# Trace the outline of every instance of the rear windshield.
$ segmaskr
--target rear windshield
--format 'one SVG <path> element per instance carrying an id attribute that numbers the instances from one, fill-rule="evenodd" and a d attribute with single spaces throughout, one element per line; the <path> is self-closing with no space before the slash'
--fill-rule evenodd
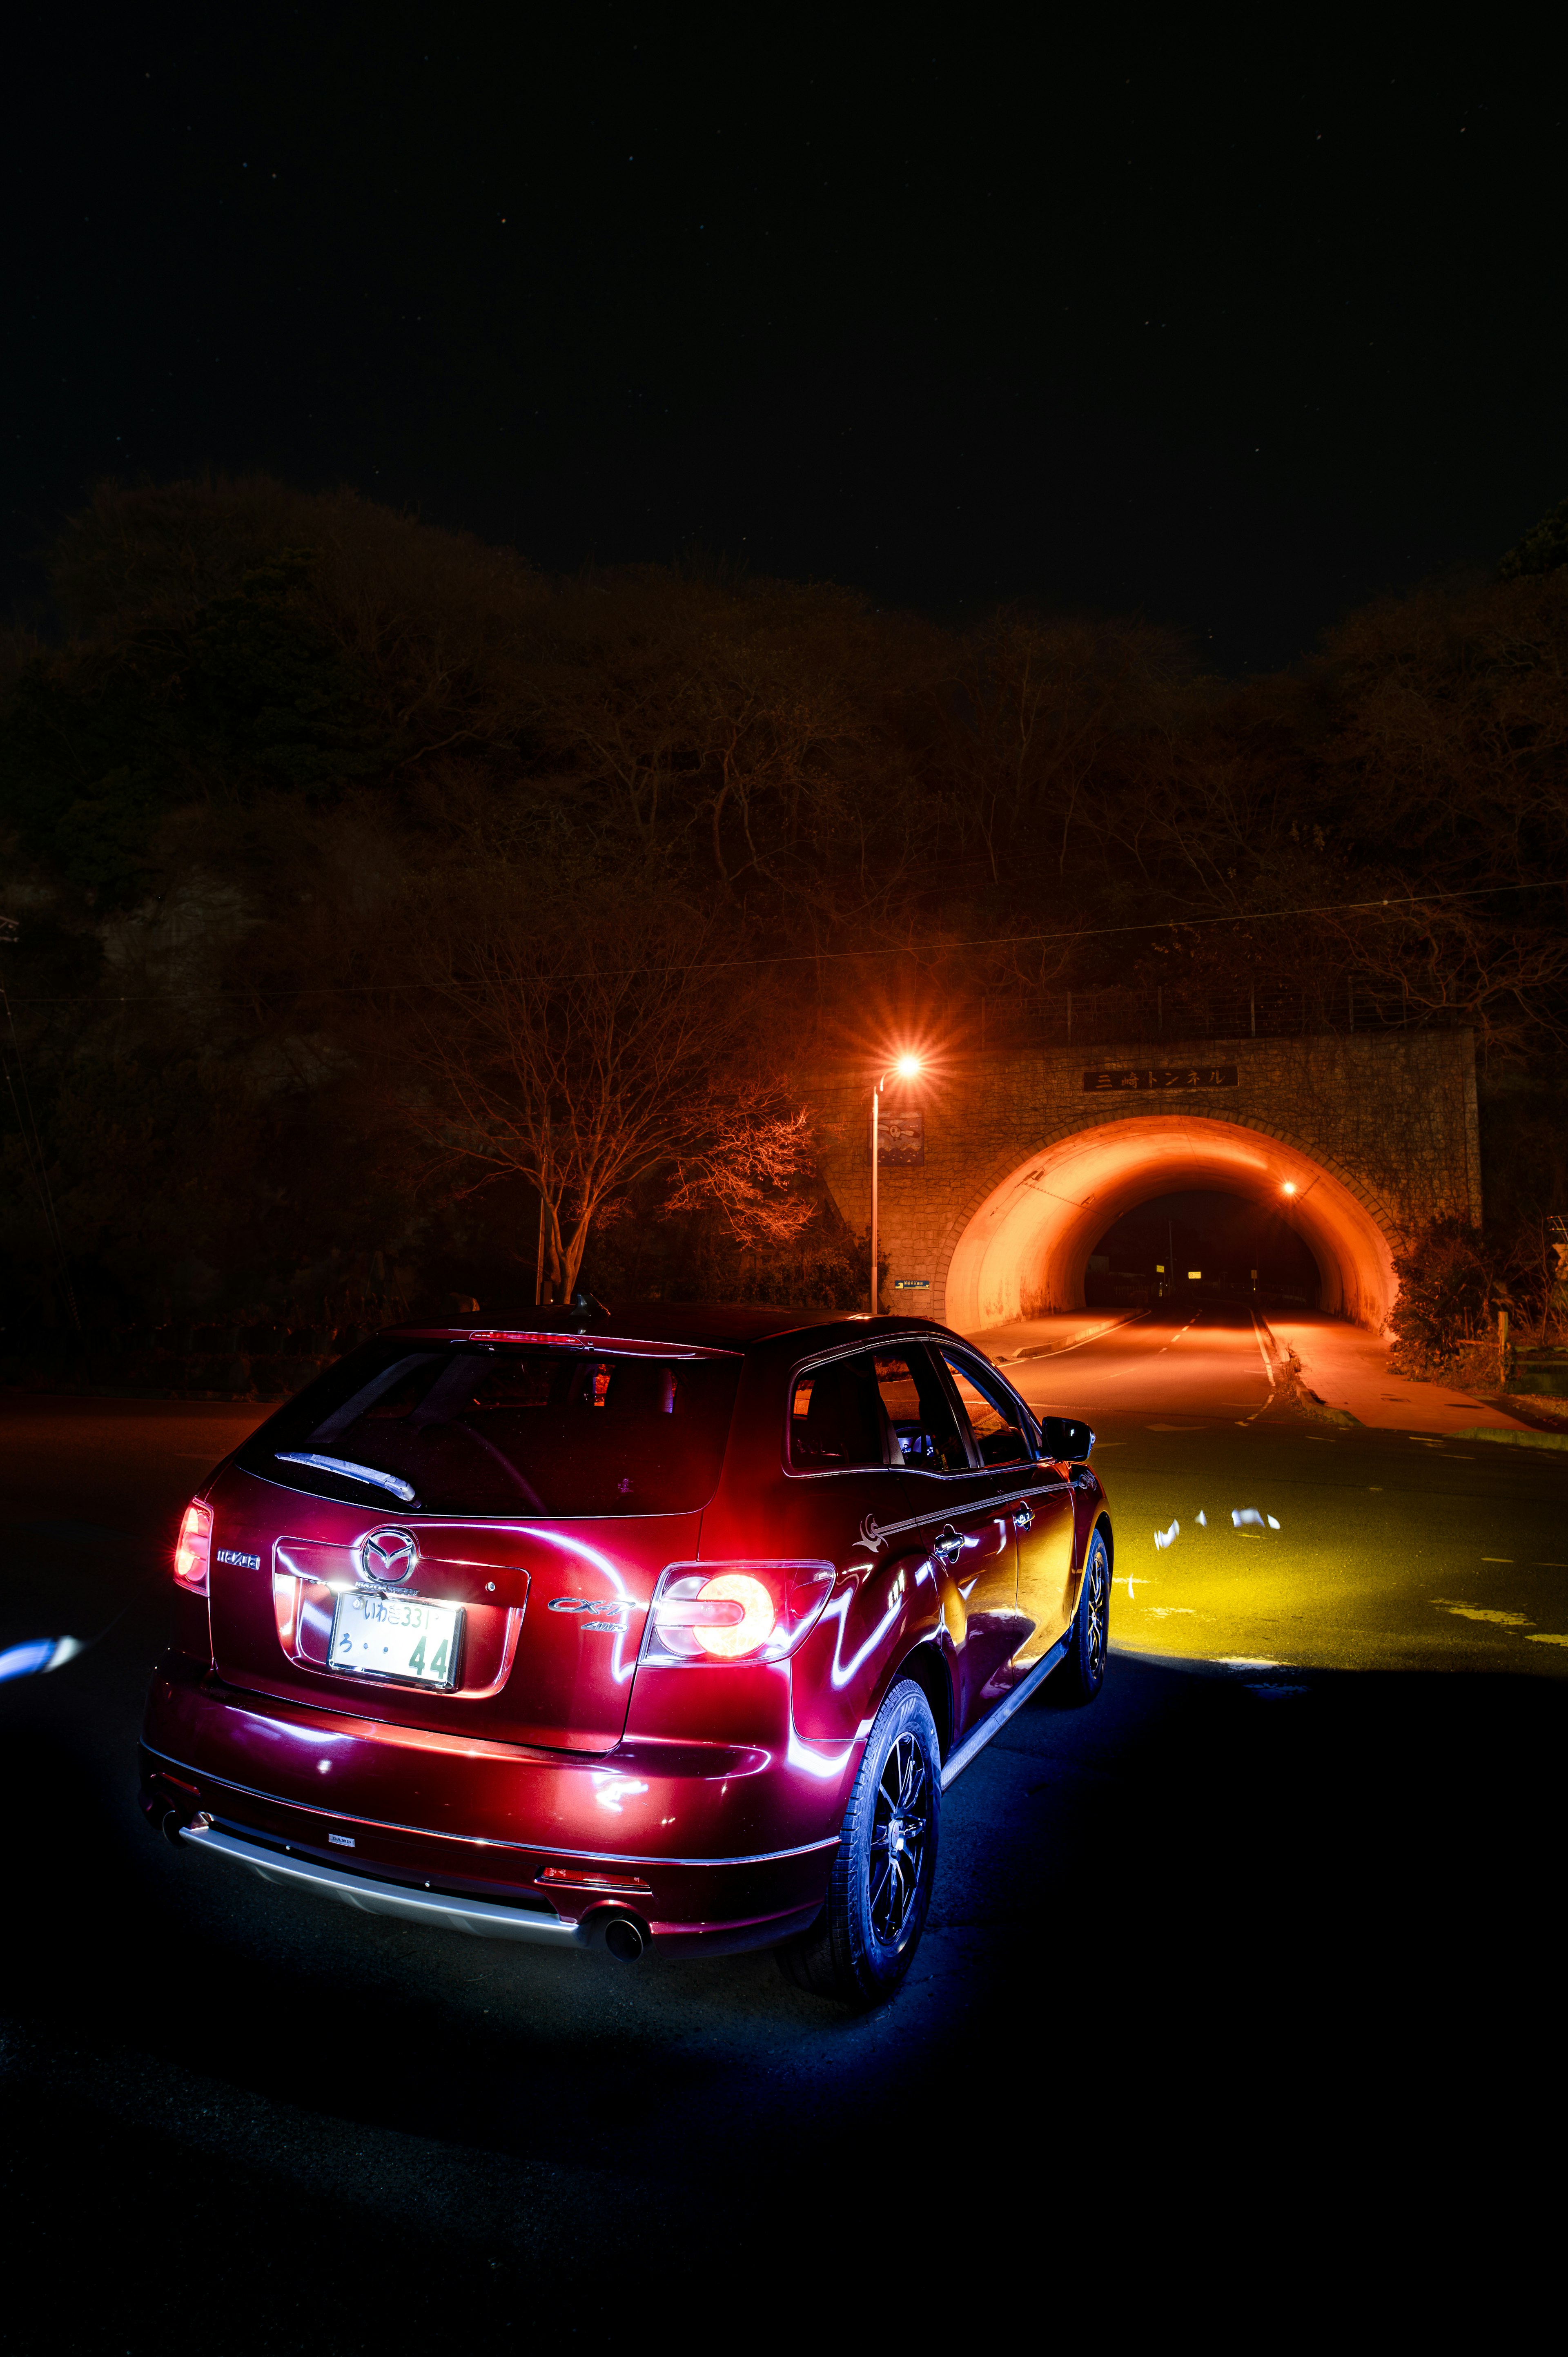
<path id="1" fill-rule="evenodd" d="M 660 1357 L 593 1349 L 476 1347 L 392 1341 L 374 1342 L 349 1355 L 268 1421 L 241 1452 L 239 1462 L 250 1471 L 317 1495 L 367 1505 L 469 1514 L 628 1515 L 690 1512 L 705 1505 L 718 1481 L 741 1365 L 738 1355 Z"/>

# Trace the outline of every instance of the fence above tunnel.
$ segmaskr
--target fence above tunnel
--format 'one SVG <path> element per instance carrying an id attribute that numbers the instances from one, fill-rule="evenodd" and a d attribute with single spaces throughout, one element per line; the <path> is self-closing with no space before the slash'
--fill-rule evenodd
<path id="1" fill-rule="evenodd" d="M 1252 1038 L 1348 1037 L 1388 1031 L 1451 1031 L 1466 1028 L 1464 1012 L 1412 1000 L 1407 988 L 1365 974 L 1348 972 L 1324 978 L 1309 989 L 1261 982 L 1220 991 L 1156 985 L 1149 989 L 1107 985 L 1091 989 L 981 995 L 976 1000 L 973 1023 L 977 1044 L 985 1049 L 1036 1044 L 1053 1046 Z"/>

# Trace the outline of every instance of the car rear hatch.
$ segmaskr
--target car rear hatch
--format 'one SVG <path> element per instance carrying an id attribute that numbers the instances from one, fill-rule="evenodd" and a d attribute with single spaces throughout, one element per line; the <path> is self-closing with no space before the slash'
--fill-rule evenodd
<path id="1" fill-rule="evenodd" d="M 235 1685 L 392 1723 L 575 1751 L 606 1751 L 621 1738 L 648 1605 L 664 1566 L 696 1555 L 703 1507 L 718 1481 L 740 1365 L 738 1355 L 620 1339 L 475 1337 L 413 1332 L 379 1339 L 333 1369 L 260 1429 L 215 1486 L 210 1588 L 214 1663 Z"/>

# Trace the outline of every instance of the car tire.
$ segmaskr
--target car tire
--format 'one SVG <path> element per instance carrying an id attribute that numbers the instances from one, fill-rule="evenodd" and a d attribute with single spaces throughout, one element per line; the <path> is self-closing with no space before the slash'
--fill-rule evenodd
<path id="1" fill-rule="evenodd" d="M 815 1923 L 779 1950 L 780 1965 L 794 1986 L 864 2010 L 886 2001 L 905 1978 L 921 1937 L 935 1874 L 941 1801 L 940 1749 L 927 1696 L 912 1680 L 900 1680 L 891 1688 L 874 1721 L 846 1810 L 826 1902 Z"/>
<path id="2" fill-rule="evenodd" d="M 1090 1542 L 1080 1592 L 1065 1656 L 1049 1686 L 1051 1701 L 1071 1707 L 1087 1706 L 1097 1698 L 1104 1683 L 1109 1631 L 1112 1572 L 1109 1546 L 1103 1528 L 1097 1526 Z"/>

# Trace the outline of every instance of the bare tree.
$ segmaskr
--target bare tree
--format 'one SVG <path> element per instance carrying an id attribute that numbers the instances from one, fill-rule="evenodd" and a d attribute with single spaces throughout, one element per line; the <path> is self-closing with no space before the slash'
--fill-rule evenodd
<path id="1" fill-rule="evenodd" d="M 789 1241 L 811 1216 L 811 1203 L 789 1191 L 811 1152 L 805 1114 L 789 1108 L 755 1060 L 758 1002 L 719 926 L 612 887 L 562 902 L 559 895 L 523 894 L 513 883 L 471 898 L 446 894 L 444 918 L 428 920 L 407 1012 L 401 1017 L 391 1088 L 401 1118 L 424 1142 L 427 1175 L 443 1177 L 459 1198 L 506 1176 L 521 1179 L 542 1198 L 547 1277 L 552 1297 L 571 1298 L 590 1234 L 650 1176 L 667 1175 L 669 1211 L 714 1203 L 739 1242 Z"/>

